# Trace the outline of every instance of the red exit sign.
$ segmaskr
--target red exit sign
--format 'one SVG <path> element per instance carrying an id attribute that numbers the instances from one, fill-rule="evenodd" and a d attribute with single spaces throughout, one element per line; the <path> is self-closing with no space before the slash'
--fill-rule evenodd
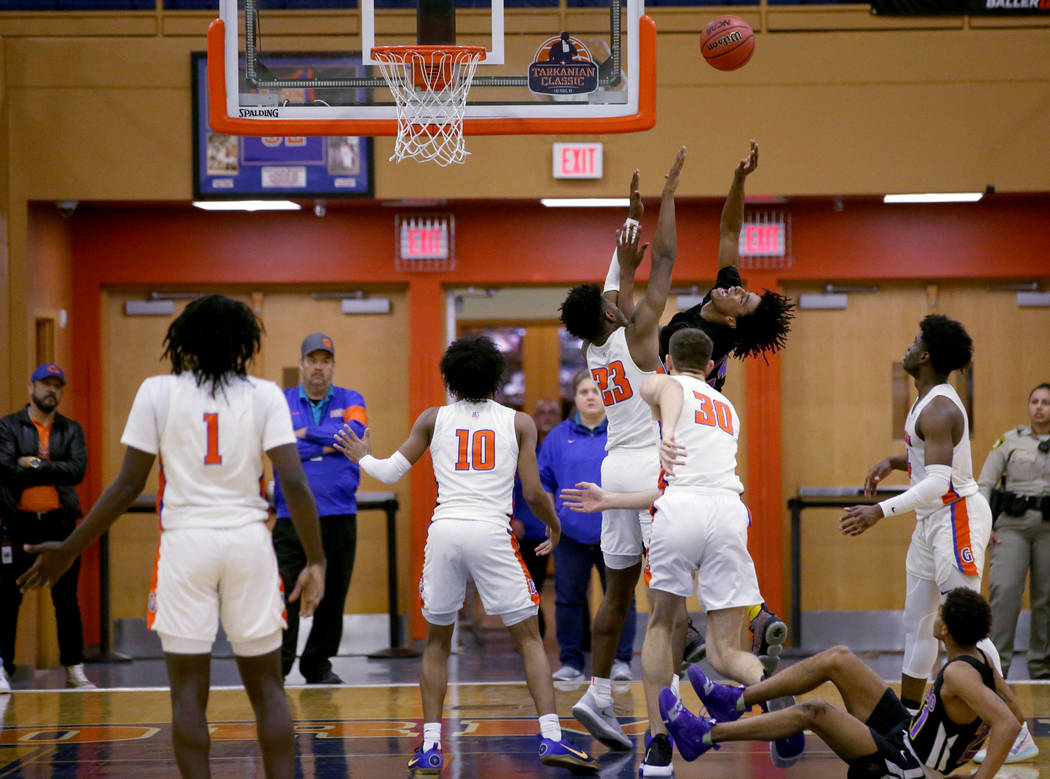
<path id="1" fill-rule="evenodd" d="M 741 256 L 746 257 L 754 256 L 781 257 L 786 254 L 786 228 L 783 222 L 760 223 L 750 222 L 745 222 L 740 233 L 739 246 L 739 252 Z"/>
<path id="2" fill-rule="evenodd" d="M 451 257 L 454 240 L 453 220 L 449 214 L 423 214 L 416 215 L 399 215 L 396 221 L 396 255 L 399 260 L 446 260 Z"/>
<path id="3" fill-rule="evenodd" d="M 603 144 L 597 143 L 553 143 L 553 176 L 557 179 L 601 179 L 603 175 Z"/>

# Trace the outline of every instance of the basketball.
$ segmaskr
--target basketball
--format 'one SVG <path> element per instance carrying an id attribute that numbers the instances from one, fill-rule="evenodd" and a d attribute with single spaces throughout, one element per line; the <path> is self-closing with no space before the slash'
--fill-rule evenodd
<path id="1" fill-rule="evenodd" d="M 747 22 L 735 16 L 722 16 L 712 20 L 701 33 L 700 46 L 704 59 L 714 68 L 725 71 L 738 69 L 747 63 L 753 54 L 755 43 L 754 32 Z"/>

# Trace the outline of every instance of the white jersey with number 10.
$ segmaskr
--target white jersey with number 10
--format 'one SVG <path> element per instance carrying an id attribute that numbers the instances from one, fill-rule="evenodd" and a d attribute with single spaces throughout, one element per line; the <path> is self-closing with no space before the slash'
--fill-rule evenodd
<path id="1" fill-rule="evenodd" d="M 492 400 L 478 402 L 460 401 L 441 407 L 437 412 L 430 448 L 438 491 L 437 503 L 432 520 L 461 519 L 490 521 L 506 526 L 513 510 L 513 485 L 518 462 L 519 450 L 515 428 L 515 411 Z"/>
<path id="2" fill-rule="evenodd" d="M 676 442 L 685 447 L 684 464 L 676 466 L 674 474 L 664 476 L 669 487 L 692 487 L 722 489 L 742 494 L 743 486 L 737 474 L 737 453 L 740 424 L 738 414 L 728 399 L 701 379 L 683 375 L 671 376 L 681 386 L 683 394 L 683 407 L 674 432 Z"/>

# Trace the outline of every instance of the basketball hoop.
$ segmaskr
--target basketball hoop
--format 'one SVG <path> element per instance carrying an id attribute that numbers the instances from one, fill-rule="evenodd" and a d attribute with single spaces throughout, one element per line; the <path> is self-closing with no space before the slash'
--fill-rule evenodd
<path id="1" fill-rule="evenodd" d="M 478 64 L 485 54 L 485 48 L 479 46 L 425 45 L 374 47 L 370 53 L 377 63 L 396 101 L 398 130 L 392 162 L 410 158 L 420 162 L 433 161 L 443 167 L 455 163 L 462 163 L 467 155 L 462 133 L 466 99 Z"/>

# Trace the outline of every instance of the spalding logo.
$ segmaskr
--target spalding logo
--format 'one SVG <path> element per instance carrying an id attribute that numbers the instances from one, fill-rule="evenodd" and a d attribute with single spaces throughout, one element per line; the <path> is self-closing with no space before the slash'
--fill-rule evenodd
<path id="1" fill-rule="evenodd" d="M 974 559 L 970 546 L 965 548 L 960 551 L 960 556 L 964 562 L 971 563 L 975 560 Z"/>

